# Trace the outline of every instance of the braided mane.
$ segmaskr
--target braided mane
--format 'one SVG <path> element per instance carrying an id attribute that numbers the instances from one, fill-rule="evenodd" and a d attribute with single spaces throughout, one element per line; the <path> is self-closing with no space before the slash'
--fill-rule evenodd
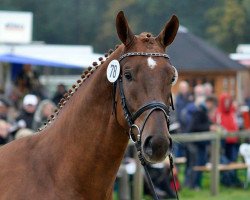
<path id="1" fill-rule="evenodd" d="M 39 130 L 36 131 L 40 132 L 44 129 L 55 120 L 61 109 L 65 106 L 68 101 L 75 93 L 78 89 L 85 81 L 87 79 L 95 72 L 95 70 L 99 68 L 109 57 L 114 51 L 115 50 L 111 49 L 108 51 L 109 52 L 104 54 L 104 57 L 100 57 L 98 60 L 100 61 L 96 61 L 92 63 L 92 66 L 89 66 L 81 75 L 81 79 L 78 79 L 76 83 L 71 86 L 73 87 L 69 89 L 68 92 L 65 93 L 63 99 L 62 97 L 60 101 L 57 106 L 57 107 L 54 111 L 54 112 L 49 118 L 48 116 L 47 122 L 45 122 L 43 126 L 37 129 Z M 116 44 L 115 49 L 116 49 L 120 46 Z"/>

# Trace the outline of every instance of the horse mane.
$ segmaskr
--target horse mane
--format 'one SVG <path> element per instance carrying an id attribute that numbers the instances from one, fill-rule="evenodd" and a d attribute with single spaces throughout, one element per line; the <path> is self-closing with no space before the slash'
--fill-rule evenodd
<path id="1" fill-rule="evenodd" d="M 65 93 L 63 98 L 61 98 L 58 104 L 56 110 L 55 108 L 54 113 L 47 118 L 47 122 L 45 122 L 43 126 L 37 129 L 39 130 L 36 131 L 40 132 L 43 130 L 55 120 L 61 109 L 65 106 L 68 101 L 75 93 L 78 89 L 94 72 L 97 69 L 102 65 L 104 64 L 104 63 L 114 51 L 113 49 L 110 49 L 107 54 L 106 52 L 104 55 L 104 57 L 99 57 L 98 61 L 94 61 L 92 64 L 92 66 L 89 66 L 81 75 L 81 79 L 78 79 L 75 84 L 73 84 L 71 88 Z M 117 49 L 120 45 L 116 44 L 115 49 Z"/>

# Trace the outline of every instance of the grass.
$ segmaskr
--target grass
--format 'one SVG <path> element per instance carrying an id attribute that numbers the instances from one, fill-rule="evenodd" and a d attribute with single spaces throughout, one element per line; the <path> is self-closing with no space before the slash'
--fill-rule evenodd
<path id="1" fill-rule="evenodd" d="M 246 188 L 247 189 L 241 188 L 230 188 L 220 185 L 219 192 L 219 194 L 215 196 L 212 196 L 210 190 L 210 173 L 203 173 L 203 180 L 202 184 L 203 188 L 197 191 L 198 190 L 191 190 L 187 188 L 182 188 L 182 189 L 179 193 L 180 200 L 249 200 L 250 198 L 250 187 Z M 245 182 L 246 178 L 246 170 L 238 170 L 237 172 L 238 176 L 242 182 Z M 184 180 L 184 168 L 180 168 L 179 171 L 179 178 L 181 182 L 182 184 Z"/>
<path id="2" fill-rule="evenodd" d="M 250 199 L 250 190 L 248 189 L 241 189 L 224 188 L 220 188 L 219 194 L 216 196 L 211 196 L 209 189 L 203 189 L 199 191 L 190 190 L 185 188 L 179 193 L 180 200 L 246 200 Z"/>
<path id="3" fill-rule="evenodd" d="M 185 188 L 183 188 L 178 194 L 180 200 L 249 200 L 250 198 L 250 189 L 244 189 L 220 188 L 220 191 L 218 195 L 216 196 L 211 196 L 210 191 L 208 188 L 203 189 L 198 191 L 192 190 Z M 144 200 L 151 200 L 151 198 L 149 197 L 144 197 Z M 117 197 L 117 195 L 116 194 L 114 200 L 119 200 Z"/>

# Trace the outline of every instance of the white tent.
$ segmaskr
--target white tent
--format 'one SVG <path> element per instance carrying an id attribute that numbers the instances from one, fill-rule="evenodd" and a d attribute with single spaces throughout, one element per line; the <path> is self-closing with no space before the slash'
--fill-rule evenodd
<path id="1" fill-rule="evenodd" d="M 89 66 L 91 66 L 94 61 L 98 62 L 98 58 L 104 55 L 98 54 L 93 52 L 93 48 L 88 45 L 59 45 L 37 44 L 30 44 L 26 45 L 0 45 L 0 84 L 3 89 L 11 85 L 11 72 L 10 68 L 4 68 L 2 64 L 5 63 L 30 64 L 34 66 L 46 66 L 50 67 L 73 68 L 86 68 Z M 57 83 L 64 83 L 69 86 L 77 78 L 74 76 L 55 76 L 46 74 L 40 76 L 41 82 L 46 85 L 50 85 L 56 86 Z M 54 88 L 53 86 L 48 88 Z"/>
<path id="2" fill-rule="evenodd" d="M 87 45 L 56 45 L 34 44 L 28 45 L 4 45 L 0 46 L 0 62 L 5 62 L 25 64 L 41 65 L 63 67 L 67 67 L 71 68 L 76 67 L 85 68 L 92 64 L 94 61 L 98 61 L 98 58 L 102 56 L 101 54 L 94 53 L 92 47 Z"/>

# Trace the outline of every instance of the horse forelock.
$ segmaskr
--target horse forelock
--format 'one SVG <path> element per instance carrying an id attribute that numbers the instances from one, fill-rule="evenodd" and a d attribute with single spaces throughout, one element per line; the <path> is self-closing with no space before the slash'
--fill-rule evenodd
<path id="1" fill-rule="evenodd" d="M 138 35 L 137 34 L 135 38 L 136 38 L 133 42 L 133 43 L 129 48 L 129 50 L 136 51 L 143 51 L 147 52 L 147 50 L 151 52 L 162 52 L 162 54 L 165 50 L 156 40 L 156 38 L 152 33 L 148 32 L 142 32 L 142 33 Z"/>
<path id="2" fill-rule="evenodd" d="M 152 33 L 148 32 L 142 32 L 142 33 L 138 35 L 138 37 L 145 38 L 153 38 L 154 37 Z"/>

